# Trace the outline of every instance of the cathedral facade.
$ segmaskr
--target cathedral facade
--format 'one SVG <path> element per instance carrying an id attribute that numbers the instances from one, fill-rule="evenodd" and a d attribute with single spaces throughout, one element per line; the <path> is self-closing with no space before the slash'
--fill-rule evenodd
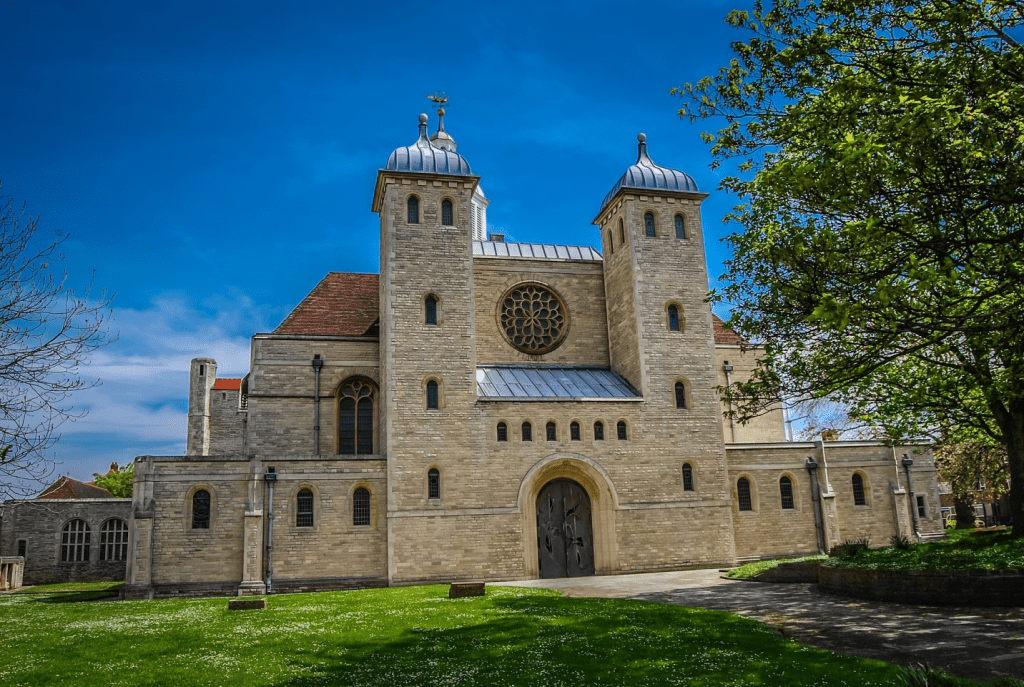
<path id="1" fill-rule="evenodd" d="M 942 532 L 934 465 L 927 446 L 889 447 L 868 442 L 787 442 L 781 409 L 743 426 L 727 419 L 716 388 L 750 373 L 758 352 L 722 326 L 705 301 L 708 285 L 701 214 L 702 193 L 687 174 L 654 164 L 640 135 L 637 158 L 605 197 L 594 220 L 602 247 L 514 243 L 486 231 L 487 197 L 443 125 L 430 137 L 422 114 L 416 143 L 396 149 L 378 174 L 371 208 L 380 218 L 380 274 L 329 273 L 273 333 L 253 335 L 250 372 L 242 379 L 218 379 L 214 359 L 195 359 L 190 374 L 187 456 L 140 456 L 136 461 L 125 596 L 132 598 L 202 594 L 241 594 L 440 582 L 606 574 L 732 565 L 739 560 L 817 553 L 845 540 L 865 538 L 880 546 L 894 533 L 914 538 Z"/>

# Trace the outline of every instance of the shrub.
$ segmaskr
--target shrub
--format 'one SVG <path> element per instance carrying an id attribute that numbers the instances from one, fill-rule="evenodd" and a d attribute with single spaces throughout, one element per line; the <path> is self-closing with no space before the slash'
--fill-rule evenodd
<path id="1" fill-rule="evenodd" d="M 890 546 L 895 549 L 903 551 L 911 550 L 910 549 L 912 545 L 908 537 L 898 534 L 894 534 L 890 539 Z"/>
<path id="2" fill-rule="evenodd" d="M 841 544 L 836 546 L 829 552 L 829 556 L 835 558 L 842 560 L 847 560 L 855 558 L 862 552 L 868 550 L 869 546 L 869 538 L 862 538 L 855 540 L 846 540 Z"/>

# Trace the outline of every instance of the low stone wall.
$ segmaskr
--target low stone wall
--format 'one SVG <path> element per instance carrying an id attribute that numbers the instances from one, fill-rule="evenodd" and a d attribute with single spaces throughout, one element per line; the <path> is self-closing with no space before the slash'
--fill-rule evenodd
<path id="1" fill-rule="evenodd" d="M 7 591 L 17 589 L 22 586 L 24 567 L 24 557 L 0 557 L 0 591 Z"/>
<path id="2" fill-rule="evenodd" d="M 818 583 L 818 573 L 819 563 L 813 562 L 803 562 L 781 563 L 774 568 L 769 569 L 753 578 L 760 582 L 785 583 Z"/>
<path id="3" fill-rule="evenodd" d="M 990 571 L 894 571 L 837 568 L 821 565 L 818 569 L 818 586 L 824 592 L 866 599 L 906 603 L 951 606 L 1024 606 L 1024 570 Z"/>

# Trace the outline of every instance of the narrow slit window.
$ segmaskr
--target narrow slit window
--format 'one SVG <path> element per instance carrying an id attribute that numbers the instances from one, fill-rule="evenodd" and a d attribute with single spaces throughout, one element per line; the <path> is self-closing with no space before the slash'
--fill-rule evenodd
<path id="1" fill-rule="evenodd" d="M 454 222 L 453 219 L 453 205 L 451 200 L 445 199 L 442 203 L 442 225 L 447 226 L 452 226 Z"/>
<path id="2" fill-rule="evenodd" d="M 622 219 L 620 217 L 619 222 L 620 244 L 625 244 L 626 240 L 625 237 L 624 224 Z"/>
<path id="3" fill-rule="evenodd" d="M 925 500 L 924 496 L 916 496 L 918 515 L 921 518 L 925 518 L 927 517 L 926 513 Z"/>
<path id="4" fill-rule="evenodd" d="M 594 439 L 597 441 L 604 441 L 604 426 L 603 422 L 599 421 L 595 421 L 594 426 Z"/>
<path id="5" fill-rule="evenodd" d="M 617 424 L 617 436 L 618 440 L 628 440 L 627 426 L 624 421 L 619 421 Z"/>
<path id="6" fill-rule="evenodd" d="M 419 224 L 419 200 L 414 196 L 410 196 L 407 201 L 407 222 L 410 224 Z"/>
<path id="7" fill-rule="evenodd" d="M 688 463 L 684 463 L 682 467 L 682 475 L 684 491 L 694 492 L 693 471 L 692 466 Z"/>
<path id="8" fill-rule="evenodd" d="M 745 478 L 741 477 L 737 482 L 738 507 L 740 511 L 753 511 L 752 505 L 751 494 L 749 481 Z"/>
<path id="9" fill-rule="evenodd" d="M 353 526 L 366 526 L 370 525 L 370 493 L 365 487 L 358 487 L 353 494 Z"/>
<path id="10" fill-rule="evenodd" d="M 862 475 L 855 473 L 852 477 L 852 486 L 855 505 L 863 506 L 866 505 L 866 498 Z"/>
<path id="11" fill-rule="evenodd" d="M 614 254 L 614 242 L 613 235 L 610 230 L 607 235 L 608 241 L 608 247 L 609 255 Z"/>
<path id="12" fill-rule="evenodd" d="M 655 237 L 656 235 L 655 223 L 653 214 L 648 212 L 644 216 L 645 229 L 645 233 L 647 237 Z"/>
<path id="13" fill-rule="evenodd" d="M 314 524 L 314 499 L 312 491 L 305 487 L 298 492 L 296 506 L 296 527 L 312 527 Z"/>
<path id="14" fill-rule="evenodd" d="M 101 528 L 100 555 L 100 561 L 121 561 L 127 559 L 128 536 L 129 529 L 126 522 L 119 518 L 112 518 L 104 523 Z"/>
<path id="15" fill-rule="evenodd" d="M 427 384 L 427 396 L 426 400 L 427 404 L 427 409 L 439 409 L 439 400 L 438 385 L 436 381 L 431 380 Z"/>
<path id="16" fill-rule="evenodd" d="M 428 472 L 428 499 L 440 499 L 440 475 L 438 469 L 432 467 Z"/>
<path id="17" fill-rule="evenodd" d="M 675 233 L 677 239 L 686 239 L 685 221 L 683 216 L 678 213 L 675 217 Z"/>
<path id="18" fill-rule="evenodd" d="M 553 422 L 548 422 L 546 425 L 546 441 L 556 441 L 557 435 L 556 424 Z"/>
<path id="19" fill-rule="evenodd" d="M 681 382 L 675 382 L 675 398 L 676 408 L 682 409 L 686 409 L 686 396 L 685 385 Z"/>
<path id="20" fill-rule="evenodd" d="M 780 491 L 781 505 L 782 509 L 790 510 L 795 509 L 792 482 L 788 476 L 782 476 L 779 483 Z"/>
<path id="21" fill-rule="evenodd" d="M 211 497 L 210 492 L 204 489 L 200 489 L 193 494 L 192 499 L 192 529 L 209 529 L 210 525 L 211 503 Z"/>
<path id="22" fill-rule="evenodd" d="M 507 424 L 504 422 L 499 422 L 497 425 L 497 442 L 508 442 L 508 433 Z"/>
<path id="23" fill-rule="evenodd" d="M 425 325 L 437 325 L 437 299 L 432 295 L 428 295 L 425 300 Z"/>
<path id="24" fill-rule="evenodd" d="M 570 426 L 570 439 L 573 441 L 581 441 L 581 435 L 580 424 L 577 422 L 572 422 Z"/>
<path id="25" fill-rule="evenodd" d="M 18 542 L 17 554 L 19 557 L 26 558 L 27 550 L 27 540 L 21 538 Z"/>
<path id="26" fill-rule="evenodd" d="M 677 305 L 669 305 L 668 309 L 669 331 L 680 331 L 679 320 L 679 311 Z"/>
<path id="27" fill-rule="evenodd" d="M 532 426 L 530 422 L 523 422 L 521 429 L 522 435 L 522 441 L 527 442 L 532 442 Z"/>

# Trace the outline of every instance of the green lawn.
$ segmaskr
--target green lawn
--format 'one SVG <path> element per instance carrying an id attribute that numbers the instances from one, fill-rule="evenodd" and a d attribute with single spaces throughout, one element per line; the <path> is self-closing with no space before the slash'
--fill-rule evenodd
<path id="1" fill-rule="evenodd" d="M 0 620 L 5 630 L 0 662 L 0 682 L 6 686 L 54 684 L 95 685 L 498 685 L 626 685 L 633 687 L 649 685 L 904 685 L 895 666 L 809 648 L 781 638 L 767 626 L 740 616 L 655 603 L 599 599 L 569 599 L 549 590 L 491 587 L 484 598 L 448 600 L 446 586 L 427 586 L 270 597 L 266 611 L 228 611 L 226 598 L 127 602 L 57 603 L 59 595 L 7 595 L 0 598 Z"/>
<path id="2" fill-rule="evenodd" d="M 726 573 L 725 577 L 736 579 L 749 579 L 763 572 L 776 567 L 781 563 L 823 561 L 827 558 L 823 555 L 815 555 L 796 558 L 777 559 L 756 561 L 739 566 Z"/>
<path id="3" fill-rule="evenodd" d="M 884 548 L 861 550 L 849 558 L 830 558 L 823 564 L 836 567 L 890 570 L 991 570 L 1024 569 L 1024 539 L 1012 540 L 1009 531 L 977 534 L 972 530 L 947 530 L 948 539 L 929 543 L 911 545 L 906 550 L 889 546 Z"/>

